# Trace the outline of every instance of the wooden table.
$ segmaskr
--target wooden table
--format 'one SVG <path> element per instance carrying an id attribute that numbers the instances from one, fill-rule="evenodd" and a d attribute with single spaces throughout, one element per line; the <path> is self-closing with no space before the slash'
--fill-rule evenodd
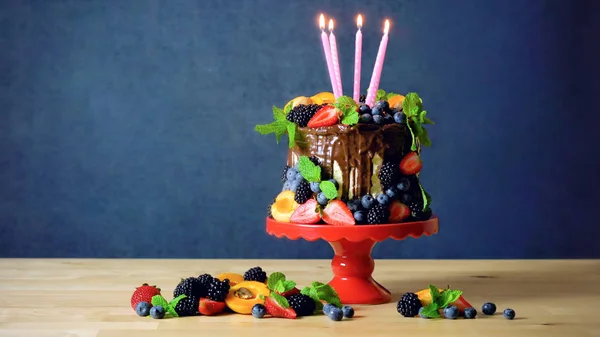
<path id="1" fill-rule="evenodd" d="M 467 336 L 485 337 L 570 336 L 575 337 L 600 336 L 600 261 L 592 260 L 568 261 L 428 261 L 376 260 L 375 278 L 392 292 L 396 301 L 403 292 L 420 290 L 430 283 L 464 290 L 466 299 L 479 309 L 486 300 L 496 302 L 500 314 L 469 320 L 426 320 L 418 318 L 404 318 L 396 312 L 396 302 L 375 306 L 355 306 L 356 318 L 335 323 L 322 315 L 293 320 L 283 319 L 256 319 L 250 316 L 234 315 L 189 317 L 158 320 L 136 316 L 129 304 L 131 294 L 135 286 L 145 282 L 160 285 L 165 295 L 170 295 L 179 278 L 206 272 L 214 274 L 225 271 L 240 272 L 259 264 L 268 272 L 282 271 L 301 286 L 316 280 L 327 282 L 331 276 L 328 260 L 109 260 L 0 259 L 0 336 L 21 337 L 79 336 L 120 337 L 234 336 L 245 337 L 259 336 L 312 337 L 337 335 L 344 336 Z M 517 319 L 510 321 L 502 318 L 501 311 L 509 306 L 517 312 Z"/>

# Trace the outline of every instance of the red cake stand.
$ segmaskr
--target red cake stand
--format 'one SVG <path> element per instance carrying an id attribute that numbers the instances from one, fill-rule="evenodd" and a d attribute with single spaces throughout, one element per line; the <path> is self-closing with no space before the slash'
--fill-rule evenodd
<path id="1" fill-rule="evenodd" d="M 376 243 L 388 239 L 403 240 L 409 237 L 417 238 L 423 235 L 430 236 L 437 233 L 439 228 L 438 218 L 434 215 L 427 221 L 399 223 L 395 224 L 367 225 L 345 226 L 313 225 L 279 222 L 271 218 L 267 218 L 266 227 L 267 233 L 279 238 L 286 237 L 292 240 L 303 239 L 310 241 L 322 239 L 328 242 L 333 248 L 335 255 L 332 260 L 331 265 L 334 278 L 328 283 L 336 290 L 343 304 L 377 304 L 388 303 L 391 299 L 391 293 L 371 277 L 374 270 L 374 261 L 371 255 L 372 250 Z"/>

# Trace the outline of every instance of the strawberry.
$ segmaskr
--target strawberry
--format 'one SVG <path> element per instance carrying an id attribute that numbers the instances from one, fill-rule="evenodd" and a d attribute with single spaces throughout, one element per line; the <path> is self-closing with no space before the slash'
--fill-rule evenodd
<path id="1" fill-rule="evenodd" d="M 223 312 L 225 308 L 226 304 L 225 302 L 219 302 L 206 298 L 200 298 L 199 305 L 198 309 L 201 314 L 210 316 L 211 315 L 215 315 Z"/>
<path id="2" fill-rule="evenodd" d="M 336 226 L 350 226 L 355 225 L 355 220 L 352 213 L 349 209 L 345 203 L 340 200 L 331 200 L 328 204 L 323 211 L 323 220 L 328 224 Z"/>
<path id="3" fill-rule="evenodd" d="M 276 300 L 271 297 L 266 297 L 264 305 L 266 310 L 270 315 L 274 317 L 285 318 L 295 319 L 297 316 L 295 311 L 291 308 L 285 308 L 278 304 Z"/>
<path id="4" fill-rule="evenodd" d="M 313 117 L 309 121 L 307 125 L 310 128 L 315 128 L 329 126 L 337 124 L 339 120 L 339 116 L 338 112 L 334 106 L 326 105 L 317 111 Z"/>
<path id="5" fill-rule="evenodd" d="M 464 314 L 465 309 L 470 308 L 468 307 L 473 307 L 470 303 L 466 301 L 464 297 L 462 295 L 456 300 L 450 304 L 456 306 L 461 314 Z"/>
<path id="6" fill-rule="evenodd" d="M 390 223 L 398 223 L 405 219 L 409 217 L 411 213 L 411 211 L 408 206 L 398 201 L 395 201 L 391 203 L 390 208 L 390 215 L 389 219 Z"/>
<path id="7" fill-rule="evenodd" d="M 294 287 L 294 288 L 288 291 L 279 294 L 285 297 L 291 296 L 292 295 L 299 294 L 300 292 L 300 290 L 298 288 Z"/>
<path id="8" fill-rule="evenodd" d="M 419 156 L 416 152 L 410 152 L 400 161 L 400 169 L 403 174 L 408 175 L 413 175 L 419 172 L 423 165 L 421 160 Z"/>
<path id="9" fill-rule="evenodd" d="M 309 199 L 303 204 L 296 208 L 290 219 L 292 223 L 313 224 L 319 222 L 321 218 L 319 213 L 317 210 L 318 204 L 315 199 Z"/>
<path id="10" fill-rule="evenodd" d="M 146 302 L 150 304 L 153 296 L 161 294 L 161 290 L 155 286 L 151 286 L 145 283 L 141 286 L 136 288 L 136 289 L 132 295 L 131 300 L 131 305 L 134 311 L 138 303 L 142 302 Z"/>

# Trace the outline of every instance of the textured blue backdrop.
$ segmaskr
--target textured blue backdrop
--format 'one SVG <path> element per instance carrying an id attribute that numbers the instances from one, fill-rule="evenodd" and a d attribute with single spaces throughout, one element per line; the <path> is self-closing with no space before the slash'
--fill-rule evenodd
<path id="1" fill-rule="evenodd" d="M 5 0 L 0 3 L 0 257 L 231 257 L 316 258 L 332 256 L 327 243 L 278 240 L 264 233 L 265 206 L 280 189 L 279 174 L 285 159 L 286 145 L 276 145 L 273 137 L 263 137 L 253 132 L 253 125 L 270 120 L 272 104 L 282 106 L 288 99 L 329 89 L 316 22 L 320 10 L 337 19 L 344 86 L 350 89 L 353 58 L 354 15 L 365 14 L 363 84 L 365 88 L 381 35 L 381 20 L 389 17 L 393 24 L 381 87 L 394 91 L 419 91 L 436 125 L 429 129 L 434 145 L 425 151 L 422 180 L 433 196 L 433 208 L 442 220 L 439 236 L 401 242 L 387 241 L 377 246 L 374 253 L 377 258 L 507 258 L 600 257 L 598 241 L 600 223 L 593 209 L 599 204 L 599 100 L 598 37 L 599 30 L 598 1 L 486 0 L 323 1 L 178 1 L 174 0 L 122 1 L 16 1 Z"/>

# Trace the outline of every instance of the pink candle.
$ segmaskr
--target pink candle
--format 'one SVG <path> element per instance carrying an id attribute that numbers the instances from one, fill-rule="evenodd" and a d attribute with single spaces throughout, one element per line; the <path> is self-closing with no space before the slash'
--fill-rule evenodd
<path id="1" fill-rule="evenodd" d="M 330 19 L 329 24 L 329 28 L 330 32 L 329 39 L 331 51 L 331 58 L 333 66 L 335 77 L 335 86 L 338 91 L 334 93 L 335 99 L 343 95 L 343 91 L 342 86 L 340 69 L 339 65 L 339 61 L 337 47 L 335 35 L 334 36 L 333 31 L 334 25 L 333 20 Z"/>
<path id="2" fill-rule="evenodd" d="M 328 71 L 332 87 L 332 92 L 335 94 L 337 90 L 336 85 L 335 75 L 332 62 L 331 55 L 330 45 L 328 37 L 324 30 L 325 26 L 325 19 L 322 13 L 319 20 L 320 28 L 322 30 L 321 37 L 323 48 L 325 54 Z"/>
<path id="3" fill-rule="evenodd" d="M 386 19 L 385 24 L 384 33 L 380 44 L 373 71 L 369 86 L 368 92 L 366 100 L 366 104 L 372 107 L 375 102 L 376 96 L 380 81 L 383 66 L 385 57 L 388 40 L 389 25 L 389 21 Z"/>
<path id="4" fill-rule="evenodd" d="M 358 103 L 360 98 L 360 89 L 361 69 L 362 47 L 362 35 L 361 31 L 362 25 L 362 16 L 358 14 L 357 20 L 357 24 L 358 28 L 355 39 L 355 59 L 354 68 L 353 97 L 354 101 Z"/>

